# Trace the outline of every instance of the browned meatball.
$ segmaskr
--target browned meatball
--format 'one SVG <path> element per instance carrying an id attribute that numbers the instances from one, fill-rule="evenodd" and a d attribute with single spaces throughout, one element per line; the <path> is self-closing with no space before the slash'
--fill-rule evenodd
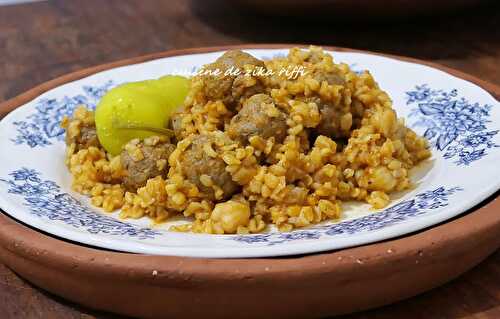
<path id="1" fill-rule="evenodd" d="M 184 131 L 182 124 L 184 113 L 180 112 L 176 112 L 170 116 L 170 125 L 173 131 L 174 131 L 175 137 L 180 141 L 183 137 L 183 129 Z"/>
<path id="2" fill-rule="evenodd" d="M 249 54 L 240 50 L 231 50 L 226 52 L 216 60 L 214 64 L 217 64 L 220 68 L 227 69 L 231 67 L 243 68 L 246 65 L 252 65 L 264 67 L 264 63 L 260 60 Z"/>
<path id="3" fill-rule="evenodd" d="M 213 157 L 206 153 L 204 147 L 206 145 L 214 147 L 215 136 L 202 134 L 195 136 L 190 145 L 180 156 L 180 165 L 183 173 L 187 179 L 198 187 L 202 197 L 212 200 L 216 199 L 213 187 L 207 186 L 201 182 L 200 178 L 203 174 L 209 176 L 214 186 L 220 187 L 223 191 L 223 199 L 227 199 L 238 190 L 238 185 L 232 179 L 230 174 L 226 170 L 226 164 L 219 156 Z"/>
<path id="4" fill-rule="evenodd" d="M 359 116 L 353 115 L 352 110 L 350 106 L 340 105 L 335 106 L 335 105 L 322 101 L 320 97 L 309 97 L 302 100 L 307 103 L 316 103 L 320 113 L 320 121 L 318 125 L 310 130 L 314 132 L 313 136 L 320 135 L 324 135 L 333 138 L 342 138 L 349 137 L 352 129 L 359 126 Z"/>
<path id="5" fill-rule="evenodd" d="M 166 142 L 148 143 L 135 141 L 130 141 L 121 153 L 121 162 L 127 173 L 123 180 L 123 184 L 127 190 L 134 191 L 141 187 L 145 186 L 148 179 L 161 175 L 165 175 L 168 171 L 168 158 L 175 149 L 175 145 Z"/>
<path id="6" fill-rule="evenodd" d="M 328 103 L 324 103 L 319 99 L 314 99 L 319 108 L 321 119 L 319 124 L 314 130 L 319 134 L 335 138 L 343 138 L 348 136 L 353 123 L 352 115 L 349 111 L 349 108 L 345 108 L 344 106 L 334 106 Z M 324 70 L 316 70 L 312 72 L 312 77 L 320 83 L 326 82 L 330 85 L 345 85 L 345 80 L 341 75 L 334 72 L 328 72 Z"/>
<path id="7" fill-rule="evenodd" d="M 65 143 L 70 144 L 73 142 L 77 143 L 76 144 L 76 149 L 78 150 L 85 149 L 91 146 L 100 147 L 100 144 L 97 135 L 95 126 L 82 126 L 80 129 L 80 135 L 76 136 L 72 141 L 68 141 L 68 137 Z"/>
<path id="8" fill-rule="evenodd" d="M 342 138 L 350 136 L 351 129 L 353 125 L 353 118 L 351 113 L 342 109 L 337 109 L 336 107 L 329 105 L 324 105 L 320 107 L 320 113 L 321 119 L 319 125 L 314 129 L 318 132 L 316 133 L 334 138 Z"/>
<path id="9" fill-rule="evenodd" d="M 213 63 L 206 66 L 204 70 L 218 70 L 222 73 L 218 75 L 203 75 L 205 85 L 204 90 L 205 96 L 210 100 L 222 100 L 227 106 L 231 107 L 241 96 L 248 96 L 265 91 L 262 85 L 257 79 L 255 84 L 250 85 L 245 81 L 244 66 L 249 65 L 256 67 L 264 68 L 265 64 L 260 60 L 247 53 L 237 50 L 233 50 L 226 52 Z M 237 76 L 223 74 L 232 68 L 234 72 L 237 68 L 242 74 Z"/>
<path id="10" fill-rule="evenodd" d="M 324 70 L 319 69 L 312 71 L 312 77 L 316 80 L 321 83 L 325 81 L 330 85 L 343 85 L 346 83 L 345 82 L 344 78 L 340 75 L 334 72 L 328 72 Z"/>
<path id="11" fill-rule="evenodd" d="M 86 149 L 92 146 L 97 147 L 101 147 L 97 136 L 94 116 L 94 112 L 83 106 L 80 106 L 76 108 L 72 117 L 64 119 L 61 124 L 66 130 L 65 140 L 67 145 L 76 144 L 76 152 L 82 149 Z"/>
<path id="12" fill-rule="evenodd" d="M 323 103 L 318 98 L 316 102 L 319 108 L 321 119 L 319 124 L 315 129 L 317 133 L 323 135 L 335 138 L 347 137 L 349 133 L 350 125 L 347 125 L 349 120 L 347 115 L 343 115 L 347 112 L 340 107 L 336 107 L 332 105 Z M 312 76 L 314 79 L 321 83 L 326 82 L 330 85 L 344 85 L 345 81 L 343 77 L 337 73 L 324 71 L 324 70 L 318 69 L 313 71 Z"/>
<path id="13" fill-rule="evenodd" d="M 227 130 L 229 136 L 245 144 L 251 136 L 259 136 L 265 139 L 274 136 L 277 143 L 281 143 L 286 135 L 287 127 L 285 115 L 274 106 L 272 98 L 265 94 L 256 94 L 244 101 L 242 109 L 232 119 Z M 275 109 L 270 112 L 270 108 Z"/>

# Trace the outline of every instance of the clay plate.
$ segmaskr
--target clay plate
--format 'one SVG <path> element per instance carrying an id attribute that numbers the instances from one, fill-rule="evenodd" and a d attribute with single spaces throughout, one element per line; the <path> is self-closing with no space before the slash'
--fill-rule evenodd
<path id="1" fill-rule="evenodd" d="M 281 233 L 271 226 L 266 233 L 239 235 L 215 235 L 172 232 L 169 227 L 188 222 L 184 217 L 172 218 L 160 224 L 155 224 L 147 217 L 136 219 L 120 219 L 120 209 L 106 215 L 101 209 L 92 206 L 88 197 L 73 191 L 71 187 L 71 175 L 63 163 L 65 150 L 64 131 L 59 124 L 64 115 L 72 114 L 77 105 L 84 104 L 90 108 L 94 108 L 107 90 L 124 82 L 155 78 L 166 74 L 192 72 L 221 55 L 223 51 L 172 56 L 103 71 L 50 90 L 8 114 L 0 122 L 0 180 L 0 208 L 16 220 L 52 235 L 86 245 L 122 252 L 206 258 L 258 258 L 317 253 L 368 244 L 397 237 L 427 228 L 459 215 L 483 201 L 500 189 L 500 180 L 490 172 L 496 170 L 500 159 L 500 110 L 498 101 L 482 88 L 437 69 L 422 65 L 364 53 L 329 51 L 336 60 L 348 64 L 356 73 L 368 68 L 380 85 L 391 97 L 395 111 L 415 132 L 427 136 L 432 147 L 432 157 L 411 170 L 409 174 L 414 188 L 391 194 L 391 204 L 381 210 L 372 210 L 369 204 L 361 202 L 344 202 L 341 221 L 328 221 L 290 232 Z M 265 59 L 287 55 L 288 49 L 259 49 L 245 50 L 258 58 Z"/>
<path id="2" fill-rule="evenodd" d="M 0 259 L 9 267 L 34 284 L 63 297 L 89 307 L 133 316 L 148 317 L 223 318 L 230 314 L 234 318 L 282 318 L 286 317 L 303 318 L 321 317 L 371 308 L 409 297 L 444 283 L 474 266 L 500 246 L 500 205 L 496 193 L 487 203 L 462 217 L 424 231 L 401 238 L 376 244 L 320 254 L 285 258 L 237 259 L 211 259 L 128 254 L 96 249 L 70 243 L 41 233 L 19 223 L 4 215 L 0 215 Z M 219 47 L 171 51 L 118 62 L 87 69 L 50 81 L 0 105 L 0 116 L 54 87 L 109 68 L 167 56 L 231 49 L 236 47 Z M 477 84 L 498 98 L 500 94 L 498 87 L 457 71 L 413 59 L 398 59 L 430 65 Z M 248 46 L 249 47 L 286 47 L 286 45 Z M 347 49 L 327 48 L 339 51 Z"/>

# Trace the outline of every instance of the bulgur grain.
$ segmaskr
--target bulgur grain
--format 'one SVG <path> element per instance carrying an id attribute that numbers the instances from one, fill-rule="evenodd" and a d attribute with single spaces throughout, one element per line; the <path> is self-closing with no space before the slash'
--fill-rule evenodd
<path id="1" fill-rule="evenodd" d="M 229 51 L 230 60 L 219 60 L 210 66 L 232 63 L 245 70 L 252 70 L 255 65 L 262 65 L 269 73 L 244 77 L 220 77 L 217 81 L 202 75 L 191 78 L 191 87 L 182 110 L 171 119 L 176 138 L 175 148 L 168 157 L 154 161 L 157 171 L 167 172 L 148 179 L 145 186 L 127 192 L 121 184 L 127 173 L 119 157 L 111 157 L 92 137 L 94 126 L 93 112 L 79 106 L 71 118 L 64 118 L 61 124 L 67 131 L 66 163 L 73 177 L 73 190 L 91 196 L 92 204 L 110 212 L 121 207 L 121 218 L 138 218 L 147 216 L 158 222 L 179 214 L 191 219 L 191 223 L 171 227 L 172 230 L 219 234 L 232 233 L 244 234 L 261 232 L 274 223 L 281 232 L 341 217 L 341 201 L 352 200 L 365 201 L 378 210 L 390 203 L 389 193 L 410 188 L 409 169 L 431 155 L 427 141 L 408 128 L 392 108 L 392 102 L 386 92 L 382 91 L 369 72 L 355 73 L 345 64 L 335 64 L 332 57 L 313 45 L 309 50 L 291 49 L 287 56 L 261 62 L 245 53 Z M 146 155 L 142 149 L 164 143 L 164 137 L 154 136 L 141 141 L 132 140 L 124 147 L 134 161 L 142 161 Z M 279 70 L 301 66 L 306 72 L 291 80 Z M 277 136 L 269 136 L 269 130 L 285 127 Z M 191 167 L 202 173 L 195 176 Z"/>

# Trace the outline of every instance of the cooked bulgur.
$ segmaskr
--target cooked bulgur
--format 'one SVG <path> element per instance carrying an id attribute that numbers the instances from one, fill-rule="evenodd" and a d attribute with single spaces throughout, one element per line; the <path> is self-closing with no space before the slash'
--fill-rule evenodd
<path id="1" fill-rule="evenodd" d="M 110 157 L 96 139 L 93 112 L 82 106 L 76 109 L 72 118 L 63 120 L 62 126 L 66 128 L 67 154 L 66 162 L 73 177 L 73 190 L 91 196 L 91 203 L 108 211 L 121 208 L 121 217 L 136 218 L 147 216 L 160 223 L 171 216 L 182 214 L 192 223 L 172 227 L 172 230 L 222 234 L 227 233 L 255 233 L 263 231 L 270 224 L 275 224 L 279 230 L 286 231 L 341 217 L 342 201 L 354 200 L 367 202 L 375 208 L 385 207 L 390 201 L 388 194 L 410 188 L 409 169 L 430 156 L 427 141 L 405 126 L 403 119 L 398 119 L 388 94 L 381 90 L 369 72 L 356 74 L 345 64 L 335 64 L 331 56 L 318 47 L 310 47 L 309 50 L 291 49 L 288 56 L 261 61 L 241 51 L 230 51 L 206 67 L 227 69 L 234 67 L 247 71 L 260 67 L 268 71 L 265 75 L 196 75 L 191 80 L 191 87 L 182 109 L 172 117 L 170 125 L 176 135 L 172 140 L 161 136 L 129 141 L 120 156 Z M 301 66 L 305 72 L 292 79 L 279 70 Z"/>

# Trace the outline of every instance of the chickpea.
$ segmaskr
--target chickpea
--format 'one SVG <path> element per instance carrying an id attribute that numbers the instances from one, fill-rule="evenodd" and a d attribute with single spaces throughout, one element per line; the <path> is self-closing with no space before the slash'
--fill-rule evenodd
<path id="1" fill-rule="evenodd" d="M 372 175 L 370 178 L 370 184 L 368 188 L 375 191 L 382 191 L 389 192 L 393 190 L 397 184 L 397 180 L 393 176 L 390 170 L 383 166 L 377 167 L 373 169 Z"/>
<path id="2" fill-rule="evenodd" d="M 373 208 L 378 209 L 382 208 L 388 205 L 388 204 L 390 200 L 389 196 L 385 193 L 380 191 L 373 191 L 369 196 L 367 200 L 372 206 Z"/>
<path id="3" fill-rule="evenodd" d="M 238 226 L 245 226 L 249 223 L 250 215 L 250 208 L 248 204 L 236 201 L 230 200 L 229 201 L 222 203 L 217 204 L 213 210 L 211 216 L 211 220 L 221 225 L 225 233 L 236 233 Z"/>

